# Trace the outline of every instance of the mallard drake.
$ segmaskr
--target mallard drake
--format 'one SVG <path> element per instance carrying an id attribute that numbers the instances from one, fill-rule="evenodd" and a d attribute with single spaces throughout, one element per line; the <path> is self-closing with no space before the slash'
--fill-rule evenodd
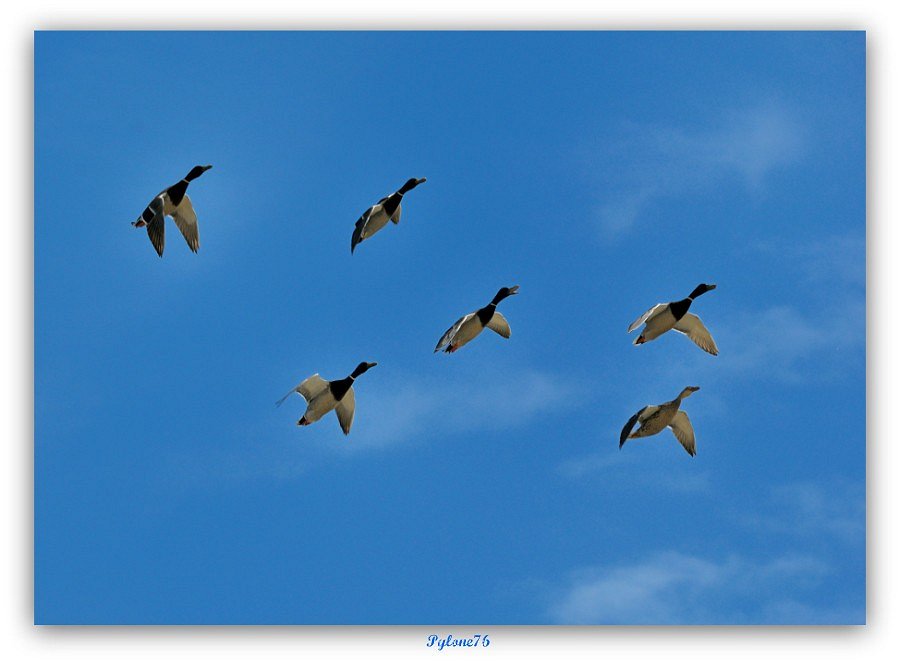
<path id="1" fill-rule="evenodd" d="M 401 203 L 403 195 L 422 183 L 426 182 L 426 178 L 411 178 L 395 192 L 383 198 L 364 212 L 356 222 L 351 241 L 351 255 L 359 243 L 375 234 L 391 221 L 395 224 L 399 224 L 402 210 Z"/>
<path id="2" fill-rule="evenodd" d="M 159 256 L 162 257 L 165 243 L 165 230 L 164 217 L 167 215 L 172 217 L 185 239 L 191 251 L 196 253 L 199 248 L 199 238 L 197 218 L 190 199 L 186 192 L 189 183 L 211 168 L 211 165 L 202 166 L 197 165 L 182 180 L 160 192 L 150 203 L 132 225 L 137 228 L 146 226 L 149 237 Z"/>
<path id="3" fill-rule="evenodd" d="M 502 287 L 488 305 L 462 317 L 450 328 L 443 335 L 435 348 L 435 353 L 445 346 L 444 352 L 452 353 L 479 335 L 486 327 L 508 339 L 511 334 L 510 326 L 503 315 L 496 311 L 497 305 L 505 298 L 517 294 L 519 285 L 509 287 Z"/>
<path id="4" fill-rule="evenodd" d="M 644 328 L 632 344 L 637 345 L 654 340 L 664 333 L 672 329 L 687 336 L 700 348 L 713 355 L 718 355 L 718 349 L 710 333 L 703 324 L 699 317 L 688 312 L 693 300 L 705 293 L 715 289 L 716 285 L 710 285 L 701 283 L 690 294 L 687 298 L 678 301 L 657 304 L 646 312 L 628 327 L 629 334 L 642 324 L 646 323 Z"/>
<path id="5" fill-rule="evenodd" d="M 340 425 L 345 435 L 349 434 L 353 422 L 355 410 L 355 396 L 352 386 L 356 378 L 378 364 L 377 363 L 361 362 L 348 377 L 339 380 L 329 381 L 325 380 L 316 374 L 306 379 L 275 403 L 279 407 L 292 393 L 299 393 L 307 402 L 307 408 L 302 418 L 297 422 L 297 426 L 305 426 L 317 421 L 330 411 L 335 410 Z"/>
<path id="6" fill-rule="evenodd" d="M 677 398 L 661 405 L 648 405 L 637 412 L 627 422 L 621 432 L 619 448 L 621 449 L 627 439 L 643 437 L 654 435 L 660 432 L 668 426 L 689 455 L 696 456 L 696 448 L 694 431 L 686 412 L 680 409 L 682 400 L 700 389 L 697 387 L 689 386 L 684 388 Z M 632 434 L 631 431 L 636 423 L 640 424 L 639 429 Z"/>

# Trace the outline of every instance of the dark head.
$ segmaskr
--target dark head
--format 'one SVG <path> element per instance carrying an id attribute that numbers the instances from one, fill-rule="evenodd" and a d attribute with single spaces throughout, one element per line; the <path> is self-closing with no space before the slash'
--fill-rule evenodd
<path id="1" fill-rule="evenodd" d="M 351 374 L 351 378 L 355 378 L 361 375 L 371 368 L 377 365 L 377 363 L 362 362 L 357 366 Z"/>
<path id="2" fill-rule="evenodd" d="M 199 177 L 213 166 L 209 165 L 203 166 L 198 165 L 192 169 L 184 179 L 190 182 Z"/>
<path id="3" fill-rule="evenodd" d="M 689 298 L 694 299 L 707 292 L 716 289 L 716 284 L 709 284 L 701 283 L 693 290 L 689 296 Z"/>
<path id="4" fill-rule="evenodd" d="M 410 178 L 398 191 L 399 193 L 404 194 L 422 183 L 426 182 L 426 178 L 422 178 L 418 179 L 414 178 Z"/>
<path id="5" fill-rule="evenodd" d="M 504 299 L 510 296 L 517 294 L 519 289 L 519 285 L 515 285 L 510 287 L 504 287 L 499 290 L 491 302 L 496 305 Z"/>

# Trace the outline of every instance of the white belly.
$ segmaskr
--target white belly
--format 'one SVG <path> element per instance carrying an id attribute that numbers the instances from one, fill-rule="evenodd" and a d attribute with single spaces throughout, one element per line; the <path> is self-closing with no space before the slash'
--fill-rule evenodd
<path id="1" fill-rule="evenodd" d="M 451 342 L 454 347 L 459 348 L 472 340 L 480 334 L 484 328 L 481 324 L 477 316 L 473 316 L 462 325 Z"/>
<path id="2" fill-rule="evenodd" d="M 673 328 L 677 321 L 667 306 L 664 310 L 648 320 L 642 333 L 643 337 L 648 341 L 656 338 Z"/>
<path id="3" fill-rule="evenodd" d="M 311 423 L 316 421 L 335 408 L 337 403 L 329 389 L 325 389 L 310 401 L 304 416 L 307 421 Z"/>
<path id="4" fill-rule="evenodd" d="M 388 223 L 389 218 L 384 210 L 382 205 L 377 205 L 370 215 L 367 221 L 362 235 L 363 239 L 370 237 L 383 228 Z"/>

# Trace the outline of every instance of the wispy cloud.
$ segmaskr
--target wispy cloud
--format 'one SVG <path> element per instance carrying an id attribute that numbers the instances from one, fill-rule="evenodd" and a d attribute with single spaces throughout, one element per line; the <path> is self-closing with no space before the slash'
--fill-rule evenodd
<path id="1" fill-rule="evenodd" d="M 819 381 L 840 375 L 846 365 L 846 358 L 858 359 L 865 348 L 866 311 L 865 306 L 866 250 L 864 232 L 849 232 L 842 234 L 814 237 L 805 242 L 777 240 L 757 244 L 754 250 L 777 258 L 796 278 L 785 283 L 800 303 L 777 304 L 751 310 L 738 309 L 713 325 L 721 353 L 717 367 L 734 375 L 761 376 L 792 382 L 801 382 L 808 378 Z M 776 301 L 782 296 L 775 290 L 771 298 Z"/>
<path id="2" fill-rule="evenodd" d="M 343 437 L 334 414 L 330 414 L 309 429 L 297 429 L 292 419 L 279 418 L 277 423 L 266 420 L 232 433 L 227 441 L 170 454 L 171 476 L 182 482 L 246 481 L 262 477 L 272 480 L 291 480 L 338 458 L 399 448 L 426 440 L 438 442 L 471 431 L 514 431 L 529 424 L 537 417 L 570 410 L 580 403 L 576 382 L 557 375 L 536 369 L 505 369 L 491 367 L 480 371 L 476 380 L 417 377 L 406 379 L 395 378 L 376 389 L 368 388 L 357 397 L 357 415 L 349 438 Z M 302 412 L 302 401 L 294 398 L 294 403 Z"/>
<path id="3" fill-rule="evenodd" d="M 825 315 L 822 307 L 814 306 L 809 310 L 801 310 L 795 306 L 778 305 L 754 311 L 738 312 L 717 326 L 716 336 L 721 352 L 717 369 L 747 378 L 763 375 L 767 378 L 790 382 L 801 382 L 807 379 L 821 380 L 839 375 L 842 365 L 841 356 L 865 348 L 865 299 L 846 301 L 830 315 Z M 811 362 L 815 362 L 815 370 L 809 371 Z"/>
<path id="4" fill-rule="evenodd" d="M 577 391 L 572 380 L 551 373 L 531 369 L 507 370 L 489 368 L 479 373 L 479 380 L 418 378 L 400 381 L 381 390 L 367 399 L 367 408 L 372 414 L 364 432 L 356 442 L 357 449 L 383 448 L 406 442 L 425 435 L 454 435 L 474 430 L 491 431 L 520 428 L 540 416 L 568 410 L 578 405 Z"/>
<path id="5" fill-rule="evenodd" d="M 673 551 L 663 551 L 638 562 L 576 570 L 549 602 L 548 615 L 553 622 L 567 624 L 663 624 L 794 623 L 853 622 L 864 618 L 864 614 L 835 614 L 832 605 L 823 610 L 802 600 L 805 591 L 818 586 L 831 571 L 829 565 L 816 557 L 787 554 L 760 561 L 737 555 L 719 559 L 688 555 Z M 785 597 L 786 591 L 794 595 Z"/>
<path id="6" fill-rule="evenodd" d="M 819 540 L 826 535 L 848 543 L 861 543 L 865 534 L 865 489 L 863 485 L 842 480 L 831 480 L 827 487 L 811 482 L 800 482 L 778 486 L 770 489 L 766 500 L 755 513 L 745 516 L 744 523 L 752 527 L 795 537 L 813 537 Z"/>
<path id="7" fill-rule="evenodd" d="M 649 490 L 661 490 L 674 493 L 689 494 L 707 493 L 712 489 L 708 472 L 699 472 L 688 463 L 682 463 L 679 467 L 668 464 L 660 464 L 658 456 L 640 455 L 616 449 L 611 451 L 598 452 L 579 457 L 567 459 L 558 464 L 556 468 L 557 473 L 571 480 L 593 482 L 598 475 L 603 475 L 605 483 L 617 481 L 631 485 L 645 486 Z M 672 445 L 672 449 L 684 454 L 676 438 L 659 440 L 659 442 Z M 685 454 L 683 460 L 691 460 Z M 671 435 L 664 431 L 663 435 Z"/>
<path id="8" fill-rule="evenodd" d="M 787 624 L 862 623 L 865 619 L 864 599 L 847 597 L 824 600 L 826 586 L 843 572 L 847 547 L 863 545 L 865 530 L 865 485 L 837 479 L 823 485 L 804 481 L 772 487 L 761 499 L 737 517 L 741 525 L 776 538 L 785 548 L 775 555 L 768 547 L 765 556 L 750 552 L 751 546 L 733 554 L 691 555 L 672 550 L 659 551 L 638 561 L 578 568 L 555 587 L 540 586 L 549 618 L 556 623 L 581 624 L 783 623 Z M 727 518 L 735 517 L 729 508 Z"/>
<path id="9" fill-rule="evenodd" d="M 723 115 L 718 121 L 703 129 L 693 130 L 682 127 L 652 126 L 632 126 L 621 132 L 617 140 L 609 144 L 606 158 L 617 167 L 606 171 L 600 183 L 604 196 L 598 207 L 598 219 L 603 236 L 608 239 L 616 238 L 636 224 L 650 204 L 663 197 L 706 190 L 734 179 L 750 193 L 760 191 L 769 173 L 798 162 L 805 148 L 805 129 L 794 113 L 783 105 L 772 102 L 754 108 L 734 111 Z"/>
<path id="10" fill-rule="evenodd" d="M 618 451 L 593 453 L 581 457 L 564 460 L 556 467 L 559 474 L 571 478 L 576 479 L 595 474 L 617 466 L 633 463 L 633 458 Z"/>
<path id="11" fill-rule="evenodd" d="M 852 289 L 856 291 L 865 286 L 866 272 L 866 241 L 864 229 L 858 231 L 812 238 L 806 243 L 770 240 L 757 242 L 754 247 L 759 252 L 776 257 L 788 268 L 796 271 L 805 284 L 820 287 L 825 285 L 830 292 Z"/>

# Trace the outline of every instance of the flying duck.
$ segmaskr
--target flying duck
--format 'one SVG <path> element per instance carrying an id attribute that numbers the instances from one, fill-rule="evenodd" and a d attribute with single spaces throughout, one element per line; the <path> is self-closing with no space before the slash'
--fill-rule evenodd
<path id="1" fill-rule="evenodd" d="M 302 382 L 289 392 L 277 402 L 275 406 L 280 406 L 282 402 L 295 392 L 299 393 L 308 403 L 307 408 L 302 418 L 297 422 L 297 426 L 305 426 L 317 421 L 329 412 L 335 410 L 340 425 L 345 435 L 349 434 L 353 422 L 355 410 L 355 397 L 352 385 L 355 379 L 378 363 L 361 362 L 348 377 L 333 381 L 328 381 L 315 374 Z"/>
<path id="2" fill-rule="evenodd" d="M 426 178 L 411 178 L 395 192 L 383 198 L 366 210 L 356 222 L 351 241 L 351 255 L 359 243 L 375 234 L 391 220 L 395 224 L 399 224 L 401 217 L 401 203 L 403 195 L 426 181 Z"/>
<path id="3" fill-rule="evenodd" d="M 632 344 L 639 345 L 655 339 L 671 329 L 686 335 L 698 346 L 705 351 L 713 355 L 718 355 L 718 349 L 710 333 L 703 324 L 699 317 L 688 312 L 694 299 L 707 292 L 715 289 L 716 285 L 709 285 L 701 283 L 690 294 L 687 298 L 669 303 L 660 303 L 651 308 L 629 326 L 628 333 L 633 331 L 642 324 L 646 323 L 644 328 Z"/>
<path id="4" fill-rule="evenodd" d="M 435 348 L 435 353 L 445 346 L 444 351 L 448 353 L 454 352 L 480 334 L 486 327 L 506 338 L 510 338 L 511 332 L 508 322 L 496 309 L 497 305 L 504 299 L 517 293 L 520 286 L 516 285 L 511 287 L 502 287 L 488 305 L 462 317 L 454 323 L 452 327 L 445 332 Z"/>
<path id="5" fill-rule="evenodd" d="M 700 388 L 690 386 L 683 389 L 676 399 L 657 406 L 649 405 L 641 409 L 628 420 L 621 432 L 619 448 L 621 449 L 627 439 L 644 437 L 654 435 L 662 431 L 668 426 L 689 455 L 696 456 L 695 435 L 687 413 L 679 409 L 683 400 Z M 636 423 L 640 424 L 639 429 L 632 434 L 631 431 Z"/>
<path id="6" fill-rule="evenodd" d="M 132 225 L 139 228 L 146 226 L 149 237 L 159 256 L 162 257 L 165 243 L 165 229 L 164 218 L 167 214 L 173 218 L 191 250 L 196 253 L 199 248 L 199 238 L 197 218 L 190 199 L 186 192 L 189 183 L 211 168 L 211 165 L 202 166 L 197 165 L 182 180 L 160 192 L 149 204 L 138 218 Z"/>

